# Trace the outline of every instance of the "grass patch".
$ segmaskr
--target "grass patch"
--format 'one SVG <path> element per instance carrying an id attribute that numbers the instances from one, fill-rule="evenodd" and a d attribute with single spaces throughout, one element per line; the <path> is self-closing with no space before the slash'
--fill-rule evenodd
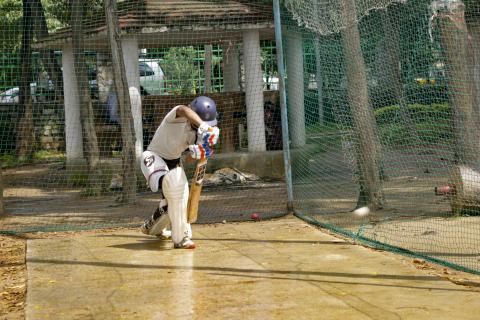
<path id="1" fill-rule="evenodd" d="M 60 162 L 65 163 L 66 159 L 66 156 L 64 152 L 52 151 L 48 151 L 42 150 L 34 153 L 32 158 L 18 158 L 16 154 L 12 153 L 5 153 L 0 155 L 0 161 L 2 165 L 2 168 L 12 168 L 17 167 L 28 164 L 35 164 L 56 162 Z"/>
<path id="2" fill-rule="evenodd" d="M 74 173 L 68 176 L 68 184 L 73 187 L 87 187 L 88 185 L 88 174 L 85 172 L 81 172 L 79 173 Z"/>
<path id="3" fill-rule="evenodd" d="M 316 123 L 306 127 L 306 134 L 307 136 L 314 135 L 339 132 L 338 131 L 340 130 L 340 126 L 334 123 L 328 123 L 324 124 Z"/>

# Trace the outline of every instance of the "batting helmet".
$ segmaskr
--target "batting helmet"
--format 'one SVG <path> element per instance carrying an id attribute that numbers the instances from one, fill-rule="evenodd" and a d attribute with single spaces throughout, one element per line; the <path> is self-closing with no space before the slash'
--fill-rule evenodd
<path id="1" fill-rule="evenodd" d="M 210 126 L 217 126 L 217 114 L 216 105 L 214 101 L 210 98 L 205 96 L 199 96 L 192 101 L 190 105 L 193 111 L 194 111 L 198 114 L 200 118 Z"/>

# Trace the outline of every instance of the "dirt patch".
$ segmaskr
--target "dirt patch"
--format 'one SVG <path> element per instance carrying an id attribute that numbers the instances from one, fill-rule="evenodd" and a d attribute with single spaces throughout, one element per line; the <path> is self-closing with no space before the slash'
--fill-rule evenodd
<path id="1" fill-rule="evenodd" d="M 114 231 L 127 228 L 114 228 L 116 229 L 83 231 L 77 232 L 64 232 L 36 233 L 26 234 L 21 237 L 9 236 L 0 234 L 0 319 L 17 320 L 21 320 L 25 319 L 25 315 L 24 311 L 27 288 L 26 251 L 26 243 L 28 239 L 56 238 L 71 237 L 80 234 L 93 234 L 110 233 Z"/>
<path id="2" fill-rule="evenodd" d="M 25 261 L 26 239 L 22 238 L 0 235 L 0 319 L 25 319 L 24 311 L 26 290 L 26 266 Z"/>

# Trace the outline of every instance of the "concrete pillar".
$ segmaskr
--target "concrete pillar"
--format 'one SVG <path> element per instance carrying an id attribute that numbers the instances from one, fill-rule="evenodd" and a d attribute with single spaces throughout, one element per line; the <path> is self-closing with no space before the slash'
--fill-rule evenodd
<path id="1" fill-rule="evenodd" d="M 80 100 L 76 82 L 76 76 L 74 66 L 74 58 L 72 44 L 67 44 L 62 49 L 62 71 L 63 77 L 64 97 L 65 119 L 65 131 L 66 151 L 67 165 L 75 164 L 84 160 L 83 153 L 83 137 L 81 120 L 80 115 Z"/>
<path id="2" fill-rule="evenodd" d="M 287 100 L 289 120 L 291 145 L 293 148 L 302 146 L 306 144 L 305 123 L 304 96 L 303 48 L 302 33 L 291 31 L 287 31 L 286 36 L 286 55 L 287 77 L 286 85 L 287 93 Z"/>
<path id="3" fill-rule="evenodd" d="M 245 92 L 247 112 L 248 147 L 249 152 L 265 151 L 266 147 L 263 100 L 263 81 L 261 65 L 261 60 L 259 34 L 258 30 L 250 30 L 243 33 L 243 60 L 245 72 Z"/>
<path id="4" fill-rule="evenodd" d="M 135 149 L 136 157 L 139 158 L 143 151 L 143 137 L 142 114 L 140 87 L 139 60 L 139 54 L 138 41 L 135 39 L 122 39 L 122 49 L 127 81 L 130 97 L 135 134 Z"/>
<path id="5" fill-rule="evenodd" d="M 212 63 L 213 49 L 211 44 L 209 44 L 204 46 L 204 65 L 205 85 L 205 93 L 209 93 L 212 92 L 212 81 L 211 77 L 212 71 Z"/>
<path id="6" fill-rule="evenodd" d="M 231 42 L 222 46 L 223 58 L 223 70 L 224 88 L 224 92 L 240 91 L 239 78 L 240 73 L 239 62 L 239 55 L 237 47 L 235 43 Z"/>

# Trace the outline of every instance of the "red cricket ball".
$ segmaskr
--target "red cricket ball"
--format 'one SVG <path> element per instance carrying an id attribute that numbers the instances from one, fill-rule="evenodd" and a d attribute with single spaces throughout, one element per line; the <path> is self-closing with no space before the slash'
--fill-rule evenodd
<path id="1" fill-rule="evenodd" d="M 254 220 L 258 220 L 260 219 L 260 215 L 258 213 L 255 213 L 251 214 L 251 219 Z"/>

